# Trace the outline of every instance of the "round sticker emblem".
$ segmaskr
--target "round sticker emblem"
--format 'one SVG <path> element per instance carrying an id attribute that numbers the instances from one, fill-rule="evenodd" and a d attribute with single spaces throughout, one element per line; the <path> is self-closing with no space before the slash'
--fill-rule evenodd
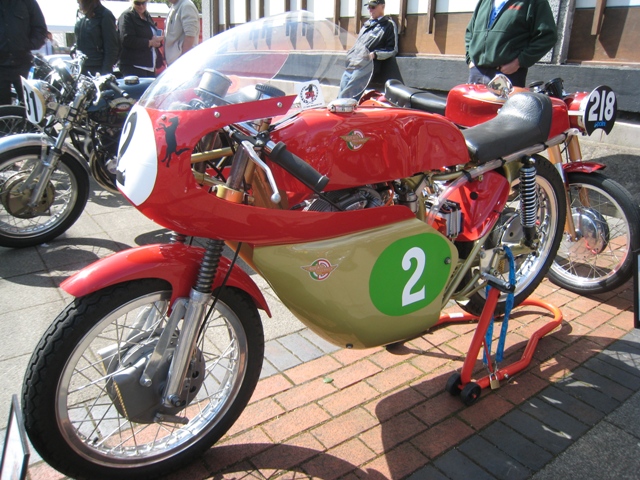
<path id="1" fill-rule="evenodd" d="M 412 313 L 425 307 L 435 300 L 443 289 L 449 277 L 451 268 L 451 254 L 449 245 L 444 238 L 436 234 L 420 234 L 398 240 L 388 246 L 377 259 L 372 270 L 369 281 L 369 292 L 372 303 L 382 313 L 392 316 L 399 316 Z"/>
<path id="2" fill-rule="evenodd" d="M 301 267 L 302 269 L 308 271 L 312 279 L 319 281 L 322 281 L 328 278 L 333 271 L 339 266 L 337 265 L 333 265 L 327 260 L 323 258 L 315 260 L 311 265 Z"/>

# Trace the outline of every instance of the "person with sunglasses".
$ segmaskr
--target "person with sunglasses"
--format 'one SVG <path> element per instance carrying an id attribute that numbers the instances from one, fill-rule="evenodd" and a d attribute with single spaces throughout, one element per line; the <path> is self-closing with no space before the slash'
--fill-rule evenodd
<path id="1" fill-rule="evenodd" d="M 200 29 L 200 23 L 199 14 L 194 4 L 191 0 L 168 0 L 171 5 L 165 28 L 165 55 L 168 66 L 170 65 L 181 56 L 189 50 L 198 44 Z"/>
<path id="2" fill-rule="evenodd" d="M 385 15 L 385 0 L 373 0 L 365 3 L 371 16 L 362 26 L 355 44 L 347 53 L 347 65 L 341 81 L 339 98 L 358 98 L 366 86 L 362 84 L 369 81 L 363 77 L 371 74 L 370 68 L 367 68 L 369 62 L 373 61 L 373 75 L 379 74 L 382 62 L 395 56 L 398 51 L 398 35 L 396 25 L 390 17 Z"/>
<path id="3" fill-rule="evenodd" d="M 160 50 L 164 37 L 147 10 L 147 0 L 133 0 L 130 7 L 121 14 L 118 20 L 118 26 L 122 47 L 119 64 L 120 72 L 125 76 L 134 75 L 140 77 L 156 77 L 156 69 L 163 67 L 164 60 Z"/>
<path id="4" fill-rule="evenodd" d="M 101 4 L 100 0 L 78 0 L 79 7 L 75 29 L 76 43 L 71 51 L 81 51 L 87 58 L 82 67 L 82 73 L 95 75 L 113 73 L 113 69 L 118 60 L 120 49 L 120 41 L 116 25 L 116 20 L 112 12 Z"/>

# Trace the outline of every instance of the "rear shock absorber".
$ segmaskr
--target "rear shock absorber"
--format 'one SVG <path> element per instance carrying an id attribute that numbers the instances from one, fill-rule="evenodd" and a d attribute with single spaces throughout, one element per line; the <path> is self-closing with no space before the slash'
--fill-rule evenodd
<path id="1" fill-rule="evenodd" d="M 521 224 L 523 228 L 525 245 L 533 249 L 537 248 L 539 241 L 536 227 L 538 207 L 538 198 L 536 184 L 536 168 L 533 158 L 528 157 L 522 161 L 523 165 L 520 170 L 520 214 Z"/>

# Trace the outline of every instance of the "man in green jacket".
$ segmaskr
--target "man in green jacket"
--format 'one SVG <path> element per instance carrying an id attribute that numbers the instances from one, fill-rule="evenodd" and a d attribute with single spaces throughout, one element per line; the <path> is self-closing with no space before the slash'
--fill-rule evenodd
<path id="1" fill-rule="evenodd" d="M 479 0 L 465 33 L 466 60 L 469 66 L 469 83 L 487 83 L 498 73 L 505 74 L 515 86 L 524 87 L 528 69 L 554 47 L 557 39 L 557 29 L 552 11 L 547 0 Z"/>

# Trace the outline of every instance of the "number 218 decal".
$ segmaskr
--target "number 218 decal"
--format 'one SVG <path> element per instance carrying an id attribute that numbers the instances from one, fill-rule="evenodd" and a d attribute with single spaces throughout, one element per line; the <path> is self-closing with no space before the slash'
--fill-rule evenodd
<path id="1" fill-rule="evenodd" d="M 450 259 L 451 252 L 446 241 L 438 235 L 420 234 L 396 241 L 387 247 L 379 257 L 373 267 L 369 281 L 369 292 L 371 300 L 375 307 L 383 313 L 392 316 L 397 316 L 409 314 L 423 308 L 433 302 L 443 289 L 449 277 L 451 265 L 445 260 Z"/>
<path id="2" fill-rule="evenodd" d="M 583 118 L 585 129 L 590 136 L 596 129 L 603 129 L 608 135 L 614 126 L 617 113 L 617 101 L 615 93 L 607 86 L 599 86 L 591 92 L 588 98 L 586 107 Z"/>

